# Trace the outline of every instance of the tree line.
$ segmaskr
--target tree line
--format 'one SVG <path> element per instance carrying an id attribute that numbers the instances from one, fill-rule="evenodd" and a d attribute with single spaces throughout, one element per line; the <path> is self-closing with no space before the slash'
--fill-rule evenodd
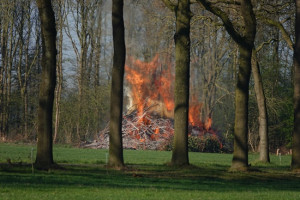
<path id="1" fill-rule="evenodd" d="M 124 21 L 124 16 L 130 16 L 134 12 L 125 12 L 122 0 L 112 0 L 112 38 L 103 37 L 103 29 L 108 23 L 102 20 L 104 1 L 53 1 L 37 1 L 39 16 L 37 14 L 34 1 L 13 1 L 14 6 L 5 1 L 1 2 L 1 23 L 1 137 L 7 137 L 11 130 L 21 130 L 26 139 L 31 136 L 29 129 L 37 133 L 38 147 L 36 165 L 46 169 L 53 164 L 52 143 L 58 140 L 85 140 L 95 134 L 101 126 L 99 116 L 108 118 L 105 95 L 110 96 L 110 126 L 109 165 L 117 167 L 124 166 L 121 127 L 123 106 L 124 66 L 128 52 L 146 60 L 151 58 L 157 51 L 174 52 L 175 76 L 174 142 L 171 163 L 175 165 L 189 165 L 187 137 L 189 101 L 190 93 L 198 94 L 205 103 L 202 114 L 208 116 L 213 115 L 223 132 L 233 139 L 233 151 L 232 170 L 248 170 L 248 147 L 260 151 L 260 161 L 269 162 L 269 147 L 280 147 L 283 143 L 293 148 L 292 169 L 298 169 L 300 161 L 299 128 L 299 74 L 298 37 L 299 32 L 297 28 L 299 1 L 254 1 L 246 0 L 234 1 L 184 0 L 174 1 L 168 0 L 148 2 L 140 1 L 133 1 L 124 5 L 128 10 L 135 11 L 143 18 L 132 19 L 135 23 Z M 67 37 L 75 53 L 76 72 L 73 80 L 77 87 L 77 92 L 62 95 L 64 87 L 73 83 L 64 83 L 63 74 L 63 42 Z M 148 26 L 143 26 L 142 31 L 148 34 L 152 34 L 151 25 L 159 20 L 166 22 L 155 36 L 155 41 L 139 38 L 140 28 L 137 24 L 145 24 L 142 20 L 148 15 L 153 17 Z M 148 8 L 149 4 L 156 7 L 159 14 L 151 12 Z M 112 74 L 102 63 L 112 64 Z M 112 42 L 112 46 L 103 45 L 103 38 Z M 124 45 L 127 33 L 134 37 L 127 39 L 128 45 Z M 39 100 L 33 96 L 39 90 Z M 203 90 L 202 94 L 196 89 L 198 86 Z M 64 108 L 71 104 L 67 113 Z M 142 45 L 135 45 L 143 39 Z M 294 103 L 290 96 L 294 93 Z M 70 115 L 63 117 L 64 112 Z M 210 50 L 203 47 L 207 45 Z M 112 54 L 105 52 L 111 50 Z M 231 86 L 236 81 L 235 87 Z"/>

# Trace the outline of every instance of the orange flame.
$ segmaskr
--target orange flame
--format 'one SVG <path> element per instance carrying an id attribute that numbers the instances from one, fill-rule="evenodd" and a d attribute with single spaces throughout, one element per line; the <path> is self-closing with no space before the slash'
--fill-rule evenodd
<path id="1" fill-rule="evenodd" d="M 151 107 L 150 109 L 165 117 L 174 117 L 173 112 L 175 106 L 173 89 L 174 77 L 172 73 L 171 64 L 170 62 L 163 65 L 157 53 L 150 62 L 146 62 L 130 57 L 125 67 L 126 72 L 125 77 L 130 87 L 131 91 L 130 97 L 131 97 L 137 111 L 137 116 L 142 116 L 139 122 L 149 126 L 151 123 L 145 114 L 145 108 Z M 195 96 L 191 96 L 188 118 L 190 125 L 200 127 L 200 130 L 210 130 L 212 125 L 212 120 L 209 116 L 204 123 L 201 120 L 201 109 L 203 104 L 199 102 L 198 98 Z M 170 136 L 160 131 L 160 129 L 155 127 L 150 138 L 154 140 L 160 137 L 168 138 Z M 146 141 L 137 134 L 136 138 L 141 142 Z"/>
<path id="2" fill-rule="evenodd" d="M 145 142 L 145 139 L 140 139 L 141 144 L 142 143 Z"/>
<path id="3" fill-rule="evenodd" d="M 208 117 L 204 125 L 204 127 L 207 131 L 208 130 L 210 129 L 212 124 L 212 120 L 211 117 Z"/>
<path id="4" fill-rule="evenodd" d="M 174 78 L 171 72 L 171 65 L 167 65 L 168 70 L 162 70 L 158 71 L 159 63 L 159 55 L 158 54 L 149 62 L 143 62 L 139 60 L 135 60 L 131 58 L 128 60 L 132 63 L 130 68 L 129 65 L 125 65 L 126 75 L 126 79 L 130 84 L 131 89 L 132 93 L 131 95 L 139 116 L 143 114 L 145 107 L 148 107 L 155 102 L 157 102 L 161 98 L 168 112 L 172 112 L 174 108 L 174 104 L 173 95 L 170 91 L 171 91 L 172 82 Z"/>
<path id="5" fill-rule="evenodd" d="M 199 103 L 196 97 L 196 96 L 193 95 L 191 98 L 191 100 L 189 108 L 189 121 L 192 126 L 203 126 L 203 124 L 202 124 L 200 116 L 201 112 L 202 103 Z"/>

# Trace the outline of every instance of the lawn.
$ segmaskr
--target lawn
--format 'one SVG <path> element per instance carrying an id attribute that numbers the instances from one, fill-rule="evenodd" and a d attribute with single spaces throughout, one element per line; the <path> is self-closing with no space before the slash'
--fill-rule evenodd
<path id="1" fill-rule="evenodd" d="M 227 172 L 231 163 L 232 155 L 228 154 L 189 153 L 191 166 L 183 169 L 170 167 L 166 163 L 171 159 L 171 152 L 155 151 L 146 151 L 124 150 L 124 158 L 127 166 L 127 170 L 119 171 L 107 169 L 105 166 L 108 150 L 81 149 L 64 146 L 54 146 L 54 158 L 57 163 L 64 167 L 64 169 L 45 171 L 32 171 L 31 164 L 31 154 L 33 161 L 36 151 L 36 147 L 31 145 L 13 144 L 6 144 L 0 143 L 0 161 L 1 165 L 0 172 L 0 200 L 27 199 L 40 199 L 44 200 L 61 199 L 134 199 L 193 199 L 197 200 L 218 199 L 224 200 L 229 199 L 260 199 L 285 200 L 300 199 L 300 175 L 289 171 L 291 156 L 271 156 L 271 164 L 265 165 L 257 162 L 258 154 L 250 154 L 249 159 L 253 170 L 249 172 L 237 173 Z M 9 166 L 8 159 L 13 164 Z"/>

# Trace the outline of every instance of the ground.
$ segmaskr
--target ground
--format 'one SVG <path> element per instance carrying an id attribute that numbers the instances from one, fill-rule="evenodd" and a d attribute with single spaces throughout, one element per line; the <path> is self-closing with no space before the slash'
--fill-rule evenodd
<path id="1" fill-rule="evenodd" d="M 240 173 L 234 173 L 228 172 L 232 158 L 232 154 L 189 153 L 191 166 L 183 168 L 177 168 L 171 167 L 167 164 L 171 157 L 171 152 L 159 151 L 146 151 L 124 150 L 124 158 L 127 168 L 121 171 L 117 171 L 106 168 L 108 150 L 84 149 L 74 148 L 67 146 L 54 146 L 54 160 L 64 168 L 46 171 L 31 170 L 31 152 L 35 153 L 35 145 L 5 144 L 0 144 L 0 161 L 1 165 L 0 172 L 0 200 L 27 199 L 106 199 L 195 199 L 199 200 L 216 199 L 244 199 L 270 199 L 274 200 L 295 199 L 300 199 L 300 174 L 292 173 L 289 168 L 291 156 L 271 156 L 271 164 L 262 164 L 256 161 L 259 155 L 251 153 L 249 157 L 252 171 Z"/>

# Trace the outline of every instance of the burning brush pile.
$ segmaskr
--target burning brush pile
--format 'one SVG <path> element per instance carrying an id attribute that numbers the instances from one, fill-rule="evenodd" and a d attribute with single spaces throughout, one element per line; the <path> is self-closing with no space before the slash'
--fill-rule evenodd
<path id="1" fill-rule="evenodd" d="M 123 116 L 122 126 L 123 146 L 124 149 L 142 149 L 161 150 L 165 150 L 166 147 L 172 139 L 174 132 L 173 123 L 173 119 L 169 118 L 162 118 L 157 114 L 152 112 L 152 108 L 156 106 L 155 105 L 148 107 L 144 108 L 144 111 L 142 115 L 138 115 L 138 111 L 136 110 L 133 111 L 124 115 Z M 109 140 L 109 122 L 105 129 L 100 132 L 98 140 L 98 148 L 108 148 Z"/>
<path id="2" fill-rule="evenodd" d="M 122 127 L 123 147 L 125 149 L 138 149 L 161 150 L 171 150 L 174 133 L 174 122 L 173 118 L 162 117 L 157 113 L 152 110 L 158 105 L 153 105 L 149 107 L 145 107 L 142 115 L 138 115 L 137 109 L 129 113 L 123 115 Z M 189 145 L 190 151 L 213 152 L 217 152 L 222 148 L 222 144 L 214 130 L 208 124 L 199 126 L 200 125 L 192 125 L 190 122 L 189 127 Z M 97 148 L 103 148 L 107 149 L 109 144 L 109 122 L 104 130 L 101 131 L 97 140 Z"/>
<path id="3" fill-rule="evenodd" d="M 174 76 L 171 71 L 171 64 L 162 65 L 157 54 L 151 62 L 143 62 L 139 60 L 135 60 L 129 57 L 129 63 L 125 66 L 127 86 L 125 88 L 125 93 L 127 100 L 126 104 L 127 112 L 123 116 L 122 126 L 123 140 L 123 147 L 126 149 L 140 149 L 163 150 L 167 150 L 171 148 L 174 131 L 174 124 L 173 115 L 174 105 L 173 88 Z M 211 127 L 212 121 L 210 117 L 204 123 L 200 120 L 201 106 L 203 105 L 193 98 L 189 110 L 189 142 L 198 149 L 204 151 L 206 146 L 199 143 L 200 140 L 205 142 L 207 138 L 215 138 L 221 149 L 221 144 L 215 132 Z M 96 148 L 108 148 L 109 142 L 109 122 L 105 129 L 101 131 L 98 137 Z"/>

